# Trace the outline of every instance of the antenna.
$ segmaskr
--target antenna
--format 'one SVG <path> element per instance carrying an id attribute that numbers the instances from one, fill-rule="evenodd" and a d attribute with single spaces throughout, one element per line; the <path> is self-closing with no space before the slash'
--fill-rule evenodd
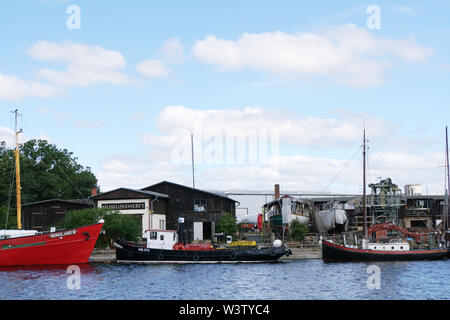
<path id="1" fill-rule="evenodd" d="M 447 202 L 446 209 L 446 214 L 444 224 L 444 231 L 446 232 L 448 229 L 448 223 L 450 195 L 449 196 L 450 190 L 450 182 L 449 163 L 449 159 L 448 140 L 448 129 L 446 125 L 446 163 L 447 183 L 447 190 L 446 195 L 447 193 L 446 204 Z"/>
<path id="2" fill-rule="evenodd" d="M 192 157 L 192 175 L 193 189 L 195 189 L 195 174 L 194 157 L 194 145 L 193 134 L 191 134 L 191 141 Z"/>
<path id="3" fill-rule="evenodd" d="M 368 232 L 367 227 L 367 218 L 366 197 L 366 132 L 364 128 L 363 145 L 363 227 L 364 237 L 366 240 L 368 235 L 367 232 Z"/>

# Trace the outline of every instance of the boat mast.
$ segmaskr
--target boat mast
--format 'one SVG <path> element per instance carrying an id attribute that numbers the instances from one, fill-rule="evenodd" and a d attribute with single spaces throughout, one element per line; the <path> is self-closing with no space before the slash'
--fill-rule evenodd
<path id="1" fill-rule="evenodd" d="M 446 204 L 446 213 L 444 223 L 444 231 L 445 233 L 448 229 L 448 218 L 449 214 L 450 196 L 450 182 L 449 163 L 449 159 L 448 140 L 448 129 L 446 126 L 446 163 L 447 183 L 447 190 L 446 195 L 447 193 Z"/>
<path id="2" fill-rule="evenodd" d="M 367 218 L 366 197 L 366 139 L 365 130 L 364 128 L 363 147 L 363 227 L 364 239 L 367 239 L 368 236 L 367 231 Z"/>
<path id="3" fill-rule="evenodd" d="M 17 226 L 20 231 L 22 229 L 21 218 L 21 192 L 20 169 L 20 162 L 19 139 L 19 134 L 22 133 L 22 129 L 18 130 L 18 109 L 14 110 L 15 116 L 15 149 L 14 153 L 15 159 L 16 186 L 16 195 L 17 217 Z"/>

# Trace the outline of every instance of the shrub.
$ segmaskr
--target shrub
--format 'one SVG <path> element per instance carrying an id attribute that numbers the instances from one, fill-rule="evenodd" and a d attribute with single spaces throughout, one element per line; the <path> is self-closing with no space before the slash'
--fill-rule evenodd
<path id="1" fill-rule="evenodd" d="M 104 221 L 104 226 L 97 242 L 96 247 L 110 247 L 113 241 L 119 238 L 130 241 L 138 241 L 141 237 L 141 223 L 131 216 L 121 214 L 117 211 L 110 211 L 106 209 L 85 209 L 83 210 L 73 211 L 67 213 L 65 218 L 60 221 L 57 227 L 71 229 L 96 223 L 102 218 Z"/>
<path id="2" fill-rule="evenodd" d="M 290 225 L 289 227 L 289 231 L 290 239 L 296 241 L 302 241 L 307 233 L 308 233 L 308 227 L 304 224 L 300 222 L 297 220 L 293 220 Z"/>
<path id="3" fill-rule="evenodd" d="M 236 233 L 237 229 L 236 218 L 234 218 L 231 214 L 227 213 L 223 213 L 221 218 L 217 226 L 216 231 L 216 232 L 220 233 L 222 232 L 226 235 L 232 235 Z"/>

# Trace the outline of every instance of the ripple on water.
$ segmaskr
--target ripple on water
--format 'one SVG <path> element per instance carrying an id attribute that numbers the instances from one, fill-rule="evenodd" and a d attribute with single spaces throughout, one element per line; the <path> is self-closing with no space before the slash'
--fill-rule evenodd
<path id="1" fill-rule="evenodd" d="M 352 300 L 365 299 L 450 299 L 450 283 L 447 279 L 450 261 L 402 262 L 388 262 L 374 263 L 380 267 L 381 275 L 381 287 L 378 291 L 367 288 L 367 280 L 370 275 L 366 272 L 371 263 L 325 263 L 321 260 L 301 260 L 299 261 L 284 261 L 276 263 L 172 265 L 134 265 L 92 264 L 81 267 L 81 290 L 68 290 L 67 285 L 68 274 L 65 267 L 51 268 L 16 268 L 0 269 L 0 282 L 2 286 L 0 293 L 0 299 L 22 299 L 37 300 L 41 299 L 120 300 L 280 300 L 331 300 L 348 299 Z"/>

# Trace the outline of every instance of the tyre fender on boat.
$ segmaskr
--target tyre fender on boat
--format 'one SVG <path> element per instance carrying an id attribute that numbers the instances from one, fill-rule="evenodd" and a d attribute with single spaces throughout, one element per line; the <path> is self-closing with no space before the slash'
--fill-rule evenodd
<path id="1" fill-rule="evenodd" d="M 161 252 L 159 255 L 158 253 L 157 259 L 160 261 L 164 259 L 164 256 Z"/>
<path id="2" fill-rule="evenodd" d="M 193 261 L 199 261 L 200 258 L 197 254 L 193 256 Z"/>
<path id="3" fill-rule="evenodd" d="M 276 256 L 277 252 L 276 253 L 276 248 L 272 248 L 270 251 L 270 256 L 272 257 Z"/>
<path id="4" fill-rule="evenodd" d="M 234 260 L 238 257 L 237 256 L 235 252 L 232 252 L 230 256 L 231 259 Z"/>

